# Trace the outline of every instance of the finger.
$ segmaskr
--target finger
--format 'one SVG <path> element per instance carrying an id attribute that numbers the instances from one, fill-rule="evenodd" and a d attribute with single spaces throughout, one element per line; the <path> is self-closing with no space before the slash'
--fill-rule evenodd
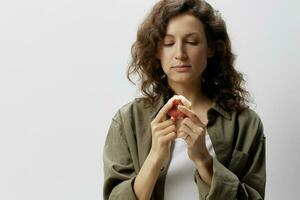
<path id="1" fill-rule="evenodd" d="M 155 117 L 153 121 L 156 122 L 160 122 L 164 121 L 165 118 L 167 113 L 173 106 L 172 100 L 171 102 L 170 99 L 161 109 L 158 113 L 156 117 Z"/>
<path id="2" fill-rule="evenodd" d="M 156 132 L 166 128 L 167 127 L 173 124 L 175 124 L 173 120 L 171 119 L 164 121 L 160 123 L 157 123 L 153 121 L 151 123 L 152 132 Z"/>
<path id="3" fill-rule="evenodd" d="M 186 118 L 182 121 L 182 125 L 188 126 L 193 132 L 199 135 L 201 132 L 205 130 L 205 127 L 201 127 L 200 125 L 200 127 L 193 122 L 190 118 Z"/>
<path id="4" fill-rule="evenodd" d="M 177 138 L 181 138 L 184 139 L 189 135 L 182 131 L 177 133 Z"/>
<path id="5" fill-rule="evenodd" d="M 187 133 L 192 132 L 191 128 L 184 124 L 181 124 L 181 125 L 178 130 L 178 132 L 182 132 Z"/>
<path id="6" fill-rule="evenodd" d="M 188 134 L 184 139 L 187 144 L 188 147 L 192 146 L 193 142 L 193 140 Z"/>
<path id="7" fill-rule="evenodd" d="M 170 125 L 170 126 L 164 129 L 157 132 L 157 135 L 163 136 L 168 134 L 172 132 L 176 132 L 176 126 L 174 125 Z"/>
<path id="8" fill-rule="evenodd" d="M 157 125 L 158 129 L 164 129 L 168 127 L 169 127 L 169 126 L 174 124 L 175 126 L 174 120 L 170 119 L 167 120 L 162 122 Z"/>
<path id="9" fill-rule="evenodd" d="M 185 141 L 188 145 L 189 147 L 192 142 L 192 139 L 189 134 L 188 134 L 184 132 L 180 132 L 179 134 L 182 134 L 176 138 L 182 138 L 184 141 L 185 139 Z"/>
<path id="10" fill-rule="evenodd" d="M 184 106 L 180 105 L 178 105 L 178 109 L 187 116 L 193 120 L 198 119 L 197 115 L 191 110 Z"/>
<path id="11" fill-rule="evenodd" d="M 198 138 L 197 137 L 197 134 L 193 132 L 194 131 L 187 126 L 186 125 L 182 125 L 179 130 L 179 134 L 178 135 L 182 138 L 186 138 L 184 137 L 189 136 L 194 139 Z"/>
<path id="12" fill-rule="evenodd" d="M 189 118 L 186 118 L 182 120 L 182 125 L 188 126 L 189 128 L 193 130 L 194 128 L 195 130 L 196 126 L 194 122 Z"/>
<path id="13" fill-rule="evenodd" d="M 191 110 L 184 106 L 180 105 L 179 104 L 178 109 L 187 116 L 193 121 L 198 123 L 202 125 L 201 126 L 205 127 L 205 125 L 198 117 L 195 112 Z"/>
<path id="14" fill-rule="evenodd" d="M 168 143 L 176 138 L 176 133 L 174 132 L 172 132 L 168 134 L 160 138 L 160 139 L 163 144 L 167 144 Z"/>
<path id="15" fill-rule="evenodd" d="M 198 136 L 192 132 L 191 131 L 189 132 L 185 132 L 185 136 L 183 138 L 185 141 L 188 147 L 192 147 L 195 143 L 195 142 L 198 138 Z"/>

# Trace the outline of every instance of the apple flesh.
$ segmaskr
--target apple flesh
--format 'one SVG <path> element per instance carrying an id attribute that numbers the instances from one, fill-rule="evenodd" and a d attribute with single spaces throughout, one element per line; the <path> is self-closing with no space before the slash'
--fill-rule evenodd
<path id="1" fill-rule="evenodd" d="M 178 105 L 183 105 L 182 101 L 179 99 L 175 99 L 171 102 L 173 103 L 173 107 L 168 111 L 168 115 L 174 119 L 176 122 L 176 120 L 185 118 L 186 116 L 185 114 L 178 110 Z"/>

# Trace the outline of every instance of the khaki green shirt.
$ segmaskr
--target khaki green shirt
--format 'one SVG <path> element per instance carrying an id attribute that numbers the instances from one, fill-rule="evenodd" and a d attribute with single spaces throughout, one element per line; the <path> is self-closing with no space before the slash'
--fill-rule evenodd
<path id="1" fill-rule="evenodd" d="M 209 122 L 208 121 L 207 130 L 213 145 L 217 157 L 213 159 L 213 173 L 212 182 L 210 186 L 205 183 L 199 176 L 195 167 L 194 180 L 198 188 L 200 199 L 217 200 L 225 199 L 230 200 L 236 199 L 241 200 L 247 199 L 251 200 L 264 199 L 266 178 L 265 159 L 265 138 L 262 123 L 258 115 L 252 109 L 246 109 L 240 113 L 234 112 L 228 113 L 217 104 L 215 102 L 207 114 Z M 135 178 L 142 166 L 151 148 L 151 129 L 150 124 L 164 103 L 162 98 L 158 104 L 147 108 L 144 107 L 144 102 L 135 100 L 121 108 L 113 118 L 107 136 L 104 148 L 103 160 L 104 162 L 104 186 L 103 191 L 104 199 L 121 200 L 132 200 L 136 199 L 133 189 L 133 183 Z M 155 186 L 152 196 L 152 200 L 164 200 L 164 186 L 167 169 L 162 169 Z M 186 194 L 188 200 L 189 194 Z"/>

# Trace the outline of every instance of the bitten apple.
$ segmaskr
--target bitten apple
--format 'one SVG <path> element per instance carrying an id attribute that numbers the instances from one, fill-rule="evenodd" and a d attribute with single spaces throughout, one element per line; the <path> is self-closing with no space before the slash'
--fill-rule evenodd
<path id="1" fill-rule="evenodd" d="M 173 107 L 168 111 L 168 115 L 175 121 L 176 129 L 176 130 L 179 128 L 182 121 L 186 116 L 186 115 L 179 110 L 178 109 L 178 105 L 182 105 L 185 106 L 190 109 L 192 104 L 190 104 L 192 103 L 183 96 L 181 95 L 174 95 L 170 100 L 172 101 L 173 105 Z M 182 138 L 186 137 L 185 136 L 185 134 L 179 133 L 177 133 L 177 137 Z"/>

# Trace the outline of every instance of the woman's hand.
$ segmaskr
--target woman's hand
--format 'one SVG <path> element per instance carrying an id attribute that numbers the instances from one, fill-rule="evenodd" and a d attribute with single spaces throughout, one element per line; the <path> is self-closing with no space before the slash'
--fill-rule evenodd
<path id="1" fill-rule="evenodd" d="M 153 158 L 155 162 L 157 162 L 162 166 L 167 159 L 169 158 L 170 154 L 170 149 L 172 142 L 176 137 L 176 129 L 174 121 L 171 119 L 166 120 L 167 118 L 167 113 L 172 107 L 173 106 L 172 101 L 168 101 L 161 109 L 157 115 L 151 123 L 152 137 L 152 144 L 151 149 L 149 155 Z"/>
<path id="2" fill-rule="evenodd" d="M 193 111 L 181 105 L 177 108 L 188 117 L 184 118 L 178 130 L 178 134 L 181 135 L 185 135 L 184 141 L 185 140 L 186 141 L 188 148 L 188 155 L 191 160 L 195 163 L 199 165 L 205 164 L 212 159 L 206 147 L 205 139 L 206 131 L 206 126 Z"/>
<path id="3" fill-rule="evenodd" d="M 174 123 L 172 119 L 167 120 L 167 112 L 171 109 L 173 105 L 171 101 L 168 101 L 161 109 L 151 123 L 152 139 L 152 143 L 151 147 L 150 152 L 147 157 L 135 179 L 133 188 L 137 199 L 150 199 L 156 182 L 159 176 L 161 169 L 170 156 L 170 149 L 172 142 L 172 140 L 176 138 L 175 127 Z"/>
<path id="4" fill-rule="evenodd" d="M 186 136 L 185 140 L 187 144 L 188 148 L 188 155 L 191 160 L 195 163 L 198 173 L 202 180 L 209 185 L 211 185 L 213 173 L 212 158 L 209 153 L 206 147 L 205 139 L 206 129 L 206 125 L 202 123 L 196 114 L 191 110 L 183 106 L 178 106 L 178 109 L 182 112 L 187 116 L 182 122 L 180 127 L 178 130 L 178 134 L 185 134 Z"/>
<path id="5" fill-rule="evenodd" d="M 179 129 L 178 130 L 178 134 L 182 135 L 186 135 L 185 140 L 187 144 L 188 148 L 188 153 L 189 157 L 196 165 L 198 169 L 206 168 L 206 170 L 211 171 L 212 171 L 212 158 L 207 149 L 206 146 L 205 142 L 206 126 L 193 111 L 183 106 L 178 106 L 178 109 L 186 115 L 187 117 L 183 119 L 183 120 Z"/>

